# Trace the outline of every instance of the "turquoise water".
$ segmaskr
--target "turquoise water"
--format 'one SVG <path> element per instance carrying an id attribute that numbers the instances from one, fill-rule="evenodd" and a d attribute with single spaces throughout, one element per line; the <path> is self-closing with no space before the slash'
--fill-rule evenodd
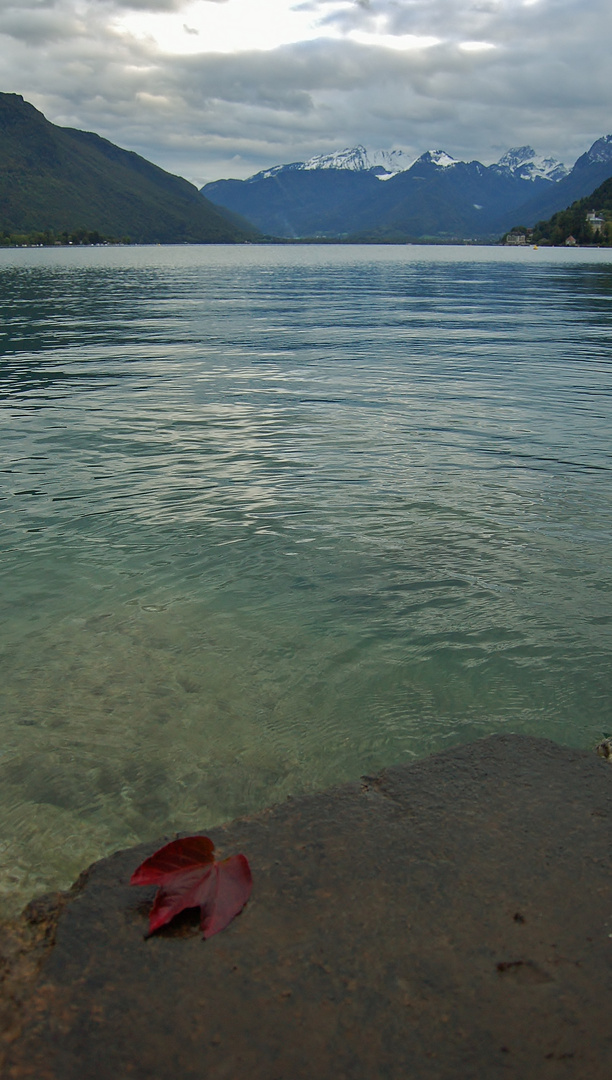
<path id="1" fill-rule="evenodd" d="M 612 728 L 610 712 L 612 547 L 612 265 L 607 251 L 386 247 L 258 247 L 254 246 L 0 251 L 0 572 L 0 904 L 12 912 L 38 890 L 66 886 L 90 861 L 120 846 L 186 829 L 201 829 L 286 797 L 500 730 L 530 732 L 588 749 Z"/>

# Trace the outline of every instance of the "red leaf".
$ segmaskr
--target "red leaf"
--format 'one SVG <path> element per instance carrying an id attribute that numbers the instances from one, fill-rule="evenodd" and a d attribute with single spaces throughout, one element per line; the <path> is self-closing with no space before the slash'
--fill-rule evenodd
<path id="1" fill-rule="evenodd" d="M 142 863 L 131 876 L 130 884 L 141 885 L 156 884 L 160 885 L 150 913 L 148 936 L 171 920 L 176 915 L 187 908 L 200 907 L 200 922 L 204 938 L 209 938 L 225 928 L 242 909 L 250 896 L 252 885 L 251 871 L 246 856 L 239 854 L 219 862 L 214 859 L 214 845 L 208 837 L 192 836 L 165 845 Z"/>
<path id="2" fill-rule="evenodd" d="M 187 870 L 192 870 L 197 866 L 203 866 L 214 861 L 214 844 L 208 837 L 196 835 L 170 842 L 158 850 L 141 864 L 132 875 L 130 883 L 140 885 L 155 884 L 164 885 L 172 875 L 183 873 Z"/>

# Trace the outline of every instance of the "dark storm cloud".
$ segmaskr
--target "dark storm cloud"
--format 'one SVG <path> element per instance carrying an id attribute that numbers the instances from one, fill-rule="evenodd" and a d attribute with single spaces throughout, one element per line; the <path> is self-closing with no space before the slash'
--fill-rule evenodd
<path id="1" fill-rule="evenodd" d="M 342 4 L 335 0 L 311 0 L 298 6 L 324 20 L 319 38 L 264 51 L 163 55 L 152 39 L 130 37 L 118 31 L 117 17 L 130 12 L 175 13 L 188 41 L 200 43 L 191 7 L 180 0 L 26 0 L 19 5 L 0 0 L 0 54 L 2 58 L 2 89 L 22 93 L 55 122 L 93 130 L 199 182 L 225 175 L 244 176 L 262 167 L 361 142 L 372 147 L 404 146 L 416 155 L 429 147 L 442 148 L 458 157 L 495 161 L 509 146 L 529 142 L 543 152 L 556 154 L 569 164 L 597 137 L 612 130 L 612 87 L 609 75 L 609 42 L 612 36 L 612 10 L 604 0 L 592 0 L 587 9 L 573 0 L 473 0 L 368 0 Z M 403 51 L 365 42 L 375 33 L 426 36 L 440 41 L 429 48 Z"/>

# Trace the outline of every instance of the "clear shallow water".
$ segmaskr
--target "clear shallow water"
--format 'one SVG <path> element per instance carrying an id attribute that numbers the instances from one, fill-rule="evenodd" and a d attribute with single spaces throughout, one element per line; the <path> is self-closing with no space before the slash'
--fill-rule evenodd
<path id="1" fill-rule="evenodd" d="M 610 729 L 612 549 L 612 267 L 609 253 L 455 248 L 245 247 L 0 251 L 0 910 L 15 911 L 36 891 L 68 885 L 88 862 L 120 846 L 184 829 L 200 829 L 279 799 L 499 730 L 528 732 L 590 748 Z"/>

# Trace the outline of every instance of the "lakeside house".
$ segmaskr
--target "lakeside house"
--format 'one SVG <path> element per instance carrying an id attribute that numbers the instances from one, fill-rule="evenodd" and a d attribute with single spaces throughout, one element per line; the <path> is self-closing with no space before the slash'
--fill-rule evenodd
<path id="1" fill-rule="evenodd" d="M 504 239 L 504 244 L 508 246 L 520 246 L 532 243 L 531 242 L 533 230 L 524 231 L 513 230 L 511 232 L 507 233 Z"/>
<path id="2" fill-rule="evenodd" d="M 586 218 L 588 225 L 589 223 L 594 230 L 599 230 L 605 223 L 605 219 L 600 211 L 590 210 L 592 211 L 587 212 Z"/>

